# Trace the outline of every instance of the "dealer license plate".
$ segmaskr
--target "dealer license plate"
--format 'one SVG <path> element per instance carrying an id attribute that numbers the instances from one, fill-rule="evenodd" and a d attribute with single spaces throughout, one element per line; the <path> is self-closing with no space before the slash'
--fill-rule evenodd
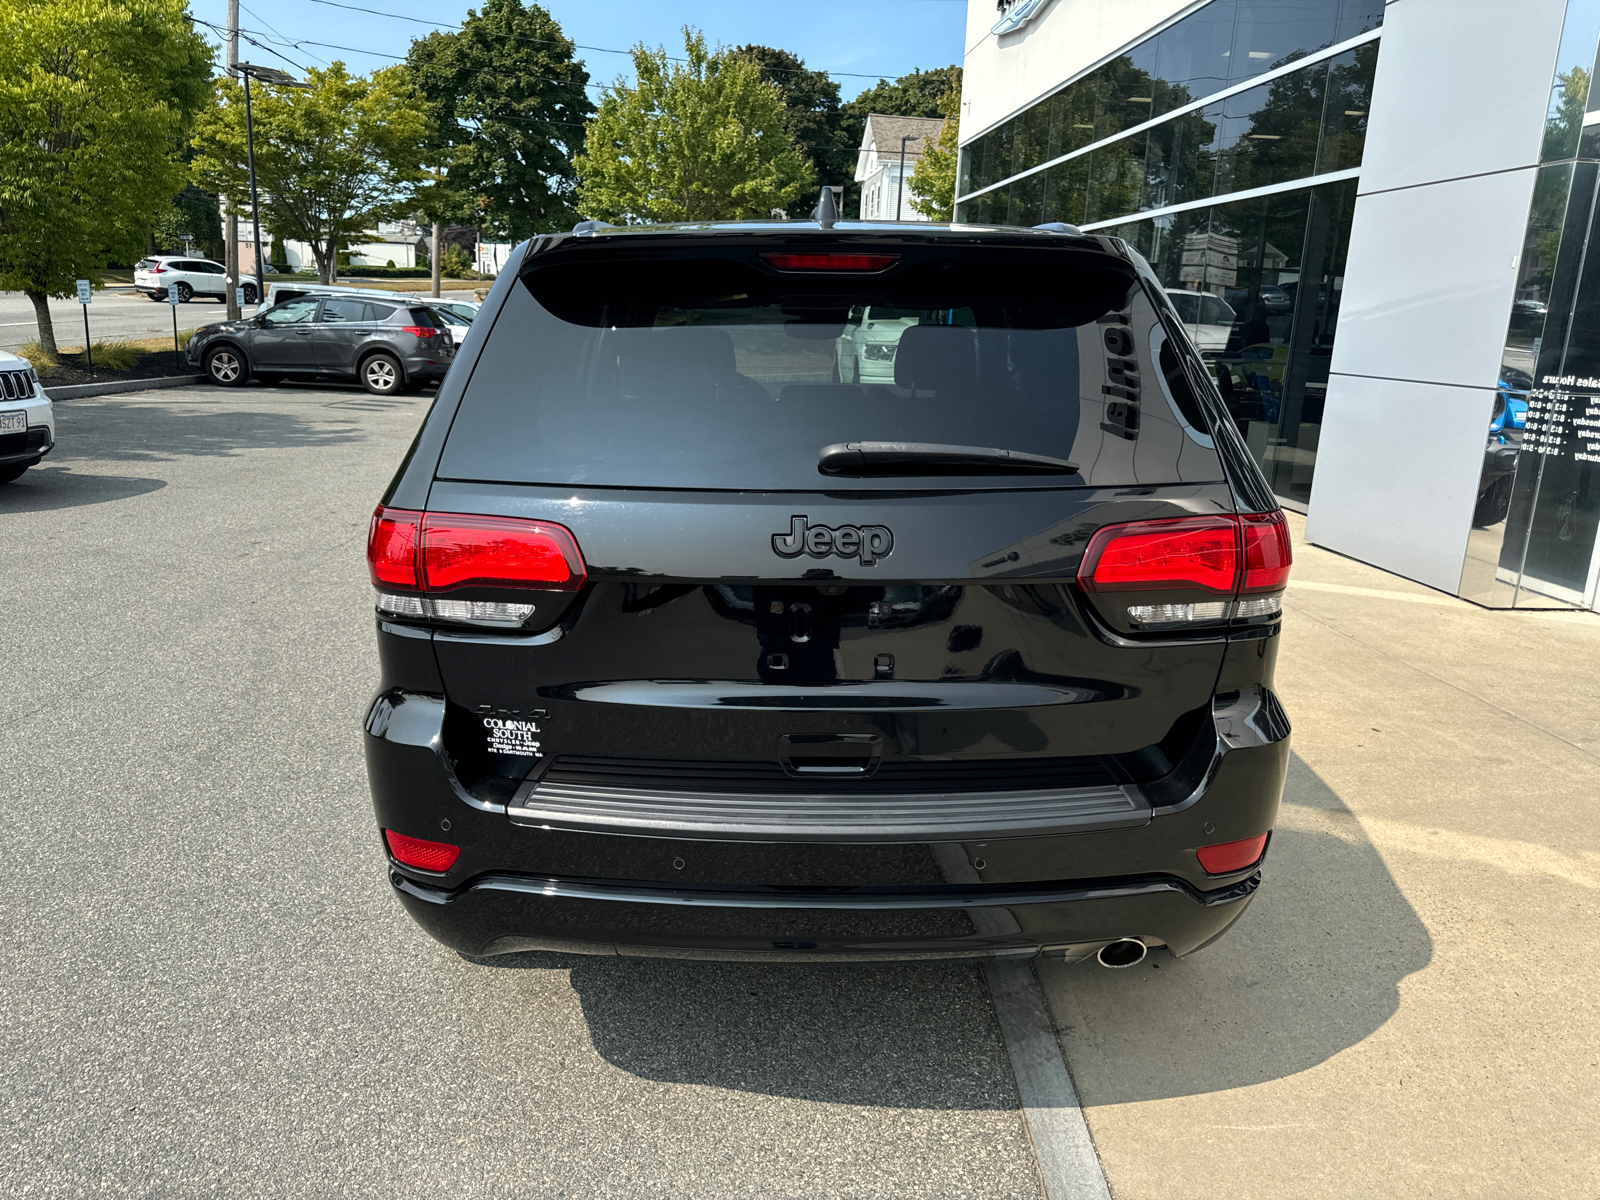
<path id="1" fill-rule="evenodd" d="M 0 412 L 0 434 L 19 433 L 25 433 L 27 429 L 27 414 L 23 411 L 14 411 L 10 412 Z"/>

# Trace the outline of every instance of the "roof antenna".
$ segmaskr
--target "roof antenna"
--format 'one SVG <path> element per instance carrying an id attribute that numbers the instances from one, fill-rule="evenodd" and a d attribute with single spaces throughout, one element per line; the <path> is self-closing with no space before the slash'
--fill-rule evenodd
<path id="1" fill-rule="evenodd" d="M 813 214 L 821 229 L 832 229 L 838 218 L 838 210 L 835 202 L 834 188 L 830 186 L 823 186 L 819 202 Z"/>

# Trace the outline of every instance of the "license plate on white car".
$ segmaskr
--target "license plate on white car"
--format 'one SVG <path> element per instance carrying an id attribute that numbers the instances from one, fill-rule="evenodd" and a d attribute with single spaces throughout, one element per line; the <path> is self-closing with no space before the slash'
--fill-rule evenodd
<path id="1" fill-rule="evenodd" d="M 10 412 L 0 412 L 0 434 L 19 433 L 25 433 L 27 429 L 27 414 L 23 411 L 14 411 Z"/>

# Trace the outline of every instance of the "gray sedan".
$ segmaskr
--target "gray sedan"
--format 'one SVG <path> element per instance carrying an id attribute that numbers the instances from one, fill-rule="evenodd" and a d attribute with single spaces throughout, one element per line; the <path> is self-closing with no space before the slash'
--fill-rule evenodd
<path id="1" fill-rule="evenodd" d="M 264 309 L 252 318 L 203 326 L 187 344 L 187 359 L 218 385 L 242 386 L 252 376 L 269 385 L 290 377 L 329 376 L 358 379 L 369 391 L 382 396 L 442 379 L 455 352 L 454 341 L 427 307 L 387 299 L 376 300 L 357 294 L 305 296 Z"/>

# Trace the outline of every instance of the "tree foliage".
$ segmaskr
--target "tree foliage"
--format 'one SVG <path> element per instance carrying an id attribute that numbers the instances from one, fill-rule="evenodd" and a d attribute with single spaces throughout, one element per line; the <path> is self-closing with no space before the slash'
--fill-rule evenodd
<path id="1" fill-rule="evenodd" d="M 747 45 L 736 48 L 731 54 L 754 62 L 760 69 L 762 79 L 776 87 L 783 98 L 793 140 L 810 161 L 820 184 L 853 186 L 859 136 L 853 141 L 845 128 L 839 85 L 824 71 L 807 70 L 802 59 L 787 51 L 759 45 Z M 789 203 L 787 210 L 791 217 L 810 217 L 818 198 L 808 190 Z"/>
<path id="2" fill-rule="evenodd" d="M 185 237 L 190 240 L 196 253 L 213 260 L 221 260 L 226 251 L 217 195 L 188 184 L 165 209 L 157 213 L 152 222 L 152 235 L 159 250 L 168 254 L 183 251 Z"/>
<path id="3" fill-rule="evenodd" d="M 925 140 L 922 154 L 910 177 L 912 195 L 911 208 L 934 221 L 947 222 L 952 220 L 956 184 L 961 96 L 959 82 L 941 98 L 940 109 L 944 123 L 937 138 L 930 143 Z"/>
<path id="4" fill-rule="evenodd" d="M 729 50 L 708 51 L 703 35 L 684 28 L 686 64 L 669 64 L 665 50 L 637 46 L 632 53 L 637 85 L 628 89 L 621 81 L 605 96 L 587 132 L 585 152 L 576 160 L 584 216 L 627 222 L 722 220 L 767 216 L 772 208 L 786 208 L 808 190 L 814 179 L 811 163 L 796 144 L 782 93 L 763 79 L 756 63 Z"/>
<path id="5" fill-rule="evenodd" d="M 413 89 L 408 71 L 399 66 L 376 71 L 368 78 L 353 76 L 337 61 L 327 68 L 309 70 L 303 90 L 252 84 L 255 157 L 263 223 L 277 236 L 309 242 L 323 281 L 331 279 L 339 246 L 360 237 L 372 221 L 410 207 L 410 189 L 421 181 L 429 123 L 424 104 Z M 237 210 L 248 213 L 249 199 L 244 101 L 241 85 L 225 78 L 217 83 L 219 102 L 202 115 L 196 126 L 194 171 L 200 185 L 222 193 Z"/>
<path id="6" fill-rule="evenodd" d="M 543 6 L 512 0 L 488 0 L 481 10 L 470 10 L 459 32 L 436 32 L 413 42 L 406 63 L 434 123 L 429 156 L 445 175 L 419 196 L 418 209 L 431 220 L 471 222 L 517 242 L 541 231 L 566 230 L 573 224 L 576 176 L 571 159 L 582 144 L 583 126 L 595 110 L 585 91 L 590 76 L 574 55 L 575 47 Z"/>
<path id="7" fill-rule="evenodd" d="M 36 309 L 41 347 L 52 357 L 57 350 L 47 300 L 72 294 L 78 277 L 95 279 L 107 262 L 137 258 L 153 219 L 184 186 L 183 168 L 174 151 L 190 118 L 205 102 L 209 89 L 210 51 L 188 23 L 183 0 L 6 0 L 0 11 L 0 287 L 25 291 Z"/>

